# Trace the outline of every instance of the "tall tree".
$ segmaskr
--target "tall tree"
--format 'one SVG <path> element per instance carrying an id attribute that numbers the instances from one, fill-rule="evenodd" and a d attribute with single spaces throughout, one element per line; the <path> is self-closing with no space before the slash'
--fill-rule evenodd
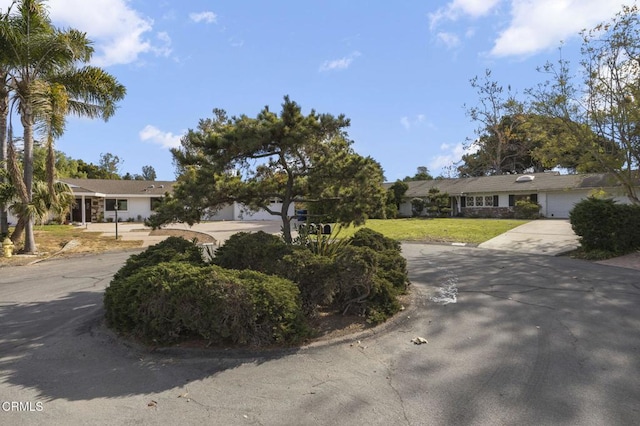
<path id="1" fill-rule="evenodd" d="M 432 180 L 433 176 L 429 173 L 428 168 L 425 166 L 418 166 L 416 170 L 416 172 L 414 176 L 406 176 L 403 180 L 404 182 L 413 181 Z"/>
<path id="2" fill-rule="evenodd" d="M 142 167 L 142 172 L 141 176 L 143 180 L 147 180 L 154 181 L 157 179 L 157 175 L 155 170 L 152 165 L 151 167 L 150 165 L 147 165 Z"/>
<path id="3" fill-rule="evenodd" d="M 53 153 L 53 139 L 64 131 L 64 116 L 71 114 L 107 119 L 115 112 L 116 102 L 124 97 L 125 89 L 116 79 L 99 68 L 88 66 L 78 68 L 77 64 L 88 63 L 93 53 L 93 49 L 85 34 L 73 29 L 59 30 L 51 25 L 43 0 L 18 0 L 16 13 L 10 13 L 8 20 L 0 27 L 0 45 L 8 75 L 9 87 L 23 127 L 23 173 L 19 193 L 22 203 L 29 206 L 33 201 L 33 165 L 34 131 L 37 123 L 42 123 L 45 129 L 44 134 Z M 24 251 L 28 253 L 37 252 L 33 232 L 34 217 L 25 217 L 25 230 Z M 9 129 L 9 149 L 15 153 L 11 148 L 11 129 Z M 53 183 L 53 174 L 50 173 L 49 181 Z M 28 212 L 33 209 L 26 208 L 19 211 Z"/>
<path id="4" fill-rule="evenodd" d="M 488 131 L 480 136 L 475 144 L 477 149 L 473 152 L 463 155 L 461 165 L 457 167 L 460 177 L 471 177 L 501 174 L 517 174 L 527 172 L 541 172 L 552 167 L 547 167 L 532 155 L 542 142 L 541 137 L 531 137 L 529 123 L 530 115 L 520 114 L 516 116 L 508 116 L 500 117 L 498 124 L 493 127 L 495 131 Z M 496 157 L 496 152 L 500 152 L 500 157 Z M 504 134 L 502 139 L 497 135 Z"/>
<path id="5" fill-rule="evenodd" d="M 313 110 L 307 115 L 303 115 L 298 104 L 285 97 L 280 114 L 275 114 L 266 107 L 253 119 L 245 115 L 229 118 L 222 109 L 214 110 L 214 118 L 200 121 L 197 130 L 190 130 L 182 140 L 182 148 L 172 150 L 179 174 L 173 198 L 169 198 L 151 222 L 155 224 L 175 220 L 198 222 L 207 209 L 215 210 L 230 202 L 238 201 L 251 210 L 262 209 L 281 218 L 284 239 L 288 243 L 292 242 L 290 207 L 298 202 L 311 203 L 322 203 L 324 212 L 328 207 L 330 215 L 342 223 L 362 223 L 372 212 L 381 210 L 386 195 L 382 186 L 383 175 L 380 165 L 369 157 L 363 157 L 354 152 L 345 130 L 350 121 L 342 115 L 318 114 Z M 272 209 L 272 200 L 280 201 L 278 210 Z"/>
<path id="6" fill-rule="evenodd" d="M 514 135 L 522 121 L 515 119 L 524 113 L 524 105 L 516 99 L 509 85 L 506 89 L 491 78 L 491 71 L 487 69 L 482 79 L 477 76 L 470 80 L 471 86 L 477 91 L 479 104 L 471 107 L 465 105 L 467 114 L 472 120 L 480 124 L 476 132 L 478 137 L 470 144 L 478 150 L 483 152 L 485 158 L 483 162 L 487 163 L 487 169 L 482 173 L 487 175 L 504 174 L 504 165 L 512 155 L 515 144 Z M 512 117 L 506 121 L 505 117 Z"/>
<path id="7" fill-rule="evenodd" d="M 563 125 L 565 130 L 574 136 L 573 140 L 580 141 L 587 161 L 598 164 L 598 168 L 614 175 L 632 203 L 640 204 L 638 185 L 640 174 L 640 73 L 640 21 L 638 7 L 626 6 L 608 22 L 602 23 L 583 33 L 581 69 L 584 80 L 576 83 L 568 62 L 561 58 L 557 64 L 548 63 L 540 69 L 551 78 L 530 92 L 534 100 L 533 106 L 540 113 L 554 118 Z"/>

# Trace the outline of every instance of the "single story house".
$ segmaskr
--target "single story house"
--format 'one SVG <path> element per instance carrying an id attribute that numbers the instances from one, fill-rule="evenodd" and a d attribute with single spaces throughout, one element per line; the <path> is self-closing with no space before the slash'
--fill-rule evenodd
<path id="1" fill-rule="evenodd" d="M 62 178 L 61 181 L 69 185 L 75 196 L 75 203 L 68 217 L 71 222 L 83 223 L 114 221 L 116 216 L 116 206 L 119 221 L 142 221 L 153 214 L 156 206 L 165 194 L 172 193 L 175 182 L 167 181 L 119 180 Z M 211 220 L 281 220 L 278 216 L 271 215 L 265 211 L 249 212 L 241 203 L 233 203 L 202 219 Z M 271 205 L 271 209 L 280 210 L 281 204 L 274 201 Z M 17 219 L 9 213 L 9 223 L 16 223 Z M 290 215 L 294 215 L 294 206 L 290 207 Z"/>
<path id="2" fill-rule="evenodd" d="M 423 198 L 429 196 L 429 189 L 436 188 L 442 193 L 448 193 L 450 197 L 451 216 L 486 217 L 511 217 L 516 201 L 526 199 L 539 204 L 541 216 L 548 218 L 568 218 L 571 210 L 576 203 L 599 191 L 603 191 L 618 202 L 623 203 L 629 202 L 614 176 L 605 173 L 595 174 L 581 174 L 563 175 L 558 172 L 538 173 L 479 177 L 405 182 L 409 185 L 399 209 L 399 216 L 412 217 L 411 199 L 418 197 Z M 394 183 L 386 183 L 387 188 Z"/>

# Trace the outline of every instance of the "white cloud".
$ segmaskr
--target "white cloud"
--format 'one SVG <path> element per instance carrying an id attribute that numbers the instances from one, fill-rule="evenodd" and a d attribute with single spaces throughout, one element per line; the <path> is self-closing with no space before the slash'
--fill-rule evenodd
<path id="1" fill-rule="evenodd" d="M 361 52 L 355 51 L 349 55 L 345 57 L 339 59 L 333 60 L 328 60 L 323 63 L 320 67 L 319 71 L 321 72 L 337 70 L 341 70 L 349 68 L 352 63 L 357 57 L 361 56 Z"/>
<path id="2" fill-rule="evenodd" d="M 508 27 L 499 34 L 491 51 L 492 55 L 500 57 L 515 55 L 527 55 L 558 46 L 560 42 L 571 37 L 577 36 L 580 30 L 593 27 L 600 22 L 609 20 L 617 12 L 621 9 L 622 2 L 595 0 L 569 0 L 565 1 L 549 0 L 538 0 L 534 2 L 512 0 L 512 19 Z"/>
<path id="3" fill-rule="evenodd" d="M 448 32 L 439 32 L 437 35 L 438 40 L 448 48 L 453 48 L 457 47 L 460 43 L 460 39 L 459 38 L 456 34 Z"/>
<path id="4" fill-rule="evenodd" d="M 176 148 L 180 147 L 180 140 L 183 135 L 175 135 L 170 132 L 164 132 L 152 125 L 146 125 L 139 133 L 140 140 L 144 141 L 148 141 L 160 145 L 164 148 Z"/>
<path id="5" fill-rule="evenodd" d="M 413 127 L 426 122 L 426 116 L 423 114 L 417 114 L 414 119 L 406 116 L 401 117 L 400 122 L 403 127 L 407 130 L 409 130 Z M 431 123 L 428 123 L 429 127 L 433 127 Z"/>
<path id="6" fill-rule="evenodd" d="M 445 6 L 438 9 L 436 12 L 429 14 L 430 26 L 432 30 L 443 20 L 447 20 L 456 21 L 460 16 L 465 15 L 475 18 L 484 16 L 494 9 L 503 0 L 454 0 Z"/>
<path id="7" fill-rule="evenodd" d="M 217 21 L 217 15 L 214 13 L 210 11 L 206 11 L 202 12 L 196 13 L 191 13 L 189 14 L 189 18 L 193 21 L 197 23 L 203 22 L 206 23 L 216 23 Z"/>
<path id="8" fill-rule="evenodd" d="M 490 14 L 509 10 L 509 16 L 504 17 L 507 23 L 495 38 L 490 54 L 497 57 L 516 56 L 526 56 L 558 46 L 560 42 L 576 36 L 583 28 L 591 28 L 600 22 L 609 20 L 617 12 L 621 10 L 623 0 L 612 1 L 594 0 L 453 0 L 429 15 L 430 27 L 432 31 L 446 21 L 455 22 L 462 18 L 477 20 Z M 437 33 L 437 39 L 449 48 L 456 45 L 459 41 L 453 33 L 441 31 Z M 467 38 L 479 32 L 475 27 L 471 32 L 467 30 Z"/>
<path id="9" fill-rule="evenodd" d="M 164 39 L 158 47 L 151 41 L 149 37 L 153 30 L 153 20 L 144 16 L 132 6 L 130 1 L 125 0 L 61 0 L 50 0 L 45 3 L 49 10 L 51 19 L 56 26 L 65 28 L 70 27 L 86 32 L 89 39 L 94 42 L 95 53 L 91 64 L 105 67 L 111 65 L 133 63 L 143 54 L 150 53 L 165 56 L 169 48 Z M 0 0 L 0 7 L 3 11 L 11 4 L 11 0 Z"/>
<path id="10" fill-rule="evenodd" d="M 473 146 L 465 146 L 463 143 L 453 144 L 442 143 L 440 147 L 442 153 L 433 158 L 428 166 L 430 171 L 431 170 L 435 171 L 447 168 L 460 161 L 463 155 L 477 151 L 477 147 Z"/>

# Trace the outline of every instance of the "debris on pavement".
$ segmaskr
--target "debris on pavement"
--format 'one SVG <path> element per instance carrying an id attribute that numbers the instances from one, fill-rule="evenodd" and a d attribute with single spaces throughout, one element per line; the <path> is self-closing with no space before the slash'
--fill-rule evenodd
<path id="1" fill-rule="evenodd" d="M 427 339 L 420 337 L 416 337 L 412 339 L 411 338 L 411 342 L 417 345 L 425 344 L 429 344 L 428 343 Z"/>

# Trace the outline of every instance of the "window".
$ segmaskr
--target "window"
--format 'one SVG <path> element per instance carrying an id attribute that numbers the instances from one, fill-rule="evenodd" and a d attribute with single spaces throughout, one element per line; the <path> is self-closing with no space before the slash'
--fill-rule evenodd
<path id="1" fill-rule="evenodd" d="M 499 199 L 498 195 L 480 195 L 478 196 L 467 196 L 462 198 L 463 202 L 461 203 L 461 207 L 498 207 L 499 203 L 498 204 Z"/>
<path id="2" fill-rule="evenodd" d="M 525 195 L 509 195 L 509 205 L 510 207 L 514 207 L 516 202 L 519 201 L 528 201 L 533 203 L 537 203 L 538 199 L 537 194 L 529 194 Z"/>
<path id="3" fill-rule="evenodd" d="M 116 202 L 117 203 L 118 209 L 118 211 L 127 211 L 128 207 L 128 200 L 124 199 L 106 199 L 105 202 L 105 210 L 108 211 L 115 211 Z"/>
<path id="4" fill-rule="evenodd" d="M 161 203 L 162 198 L 160 197 L 153 197 L 151 198 L 150 199 L 150 209 L 151 211 L 155 211 L 160 203 Z"/>

